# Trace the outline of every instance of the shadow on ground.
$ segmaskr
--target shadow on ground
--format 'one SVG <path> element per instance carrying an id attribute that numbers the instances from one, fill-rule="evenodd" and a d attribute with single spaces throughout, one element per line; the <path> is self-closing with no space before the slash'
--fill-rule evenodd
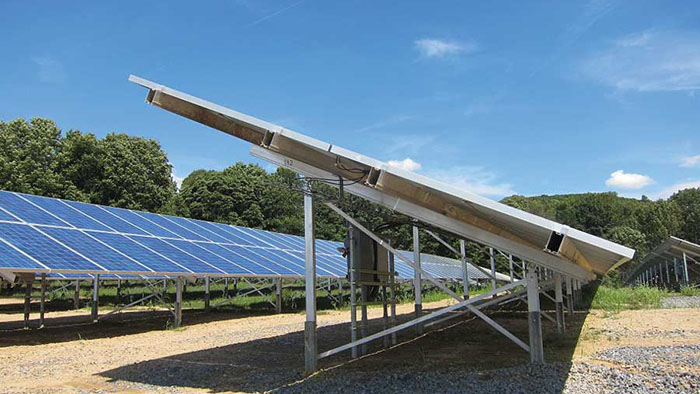
<path id="1" fill-rule="evenodd" d="M 116 314 L 96 323 L 92 322 L 89 313 L 60 317 L 50 317 L 46 319 L 44 328 L 38 329 L 38 315 L 32 313 L 31 329 L 24 331 L 21 316 L 16 320 L 0 323 L 0 348 L 11 346 L 27 346 L 81 340 L 115 337 L 130 335 L 151 331 L 168 329 L 172 325 L 173 316 L 169 311 L 161 310 L 147 310 L 145 311 L 132 311 Z M 223 320 L 233 320 L 273 313 L 269 312 L 220 311 L 206 312 L 199 310 L 184 310 L 183 315 L 183 320 L 188 326 Z"/>
<path id="2" fill-rule="evenodd" d="M 382 340 L 376 341 L 368 351 L 378 353 L 354 361 L 350 359 L 349 351 L 320 361 L 321 372 L 303 381 L 303 331 L 299 331 L 283 335 L 142 362 L 106 371 L 100 374 L 114 381 L 128 381 L 160 386 L 174 386 L 206 389 L 212 392 L 260 392 L 272 390 L 295 392 L 411 391 L 426 392 L 451 388 L 461 390 L 465 386 L 454 386 L 465 374 L 478 382 L 493 379 L 494 369 L 517 366 L 528 368 L 529 355 L 478 318 L 461 317 L 432 328 L 424 336 L 414 339 L 414 333 L 411 329 L 399 335 L 399 342 L 408 341 L 387 350 L 382 350 Z M 556 334 L 556 327 L 549 321 L 543 318 L 545 356 L 549 364 L 556 366 L 547 377 L 547 391 L 559 392 L 563 390 L 575 348 L 585 320 L 591 297 L 586 297 L 573 319 L 567 319 L 568 328 L 565 334 Z M 493 319 L 526 342 L 528 337 L 527 312 L 522 307 L 511 310 L 493 310 L 488 313 Z M 319 327 L 319 349 L 326 350 L 348 342 L 349 323 Z M 503 379 L 514 385 L 505 391 L 527 391 L 538 386 L 540 377 L 527 373 Z M 446 386 L 431 386 L 426 383 L 428 375 L 437 375 Z M 553 315 L 553 305 L 541 296 L 543 308 Z"/>

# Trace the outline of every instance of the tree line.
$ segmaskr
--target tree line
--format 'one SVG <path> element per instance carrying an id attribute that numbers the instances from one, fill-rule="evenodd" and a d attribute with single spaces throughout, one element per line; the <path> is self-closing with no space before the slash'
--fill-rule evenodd
<path id="1" fill-rule="evenodd" d="M 63 133 L 52 120 L 37 118 L 27 121 L 21 118 L 7 123 L 0 121 L 0 189 L 200 219 L 299 235 L 303 234 L 303 213 L 302 182 L 294 172 L 281 168 L 269 173 L 256 164 L 236 163 L 222 171 L 198 170 L 187 175 L 178 191 L 171 174 L 172 168 L 164 151 L 156 140 L 113 132 L 100 139 L 93 134 L 74 130 Z M 528 197 L 512 196 L 502 199 L 504 203 L 636 249 L 640 258 L 671 234 L 696 243 L 700 242 L 700 189 L 685 189 L 664 200 L 652 201 L 644 196 L 641 200 L 620 197 L 614 192 Z M 341 241 L 345 238 L 345 222 L 321 202 L 329 200 L 341 205 L 344 210 L 403 249 L 411 249 L 412 219 L 348 194 L 339 199 L 338 190 L 317 181 L 313 186 L 316 197 L 316 233 L 319 238 Z M 450 256 L 451 251 L 426 235 L 421 240 L 422 251 Z M 485 261 L 485 248 L 469 242 L 468 254 L 477 261 Z M 445 234 L 445 240 L 458 248 L 458 239 Z"/>

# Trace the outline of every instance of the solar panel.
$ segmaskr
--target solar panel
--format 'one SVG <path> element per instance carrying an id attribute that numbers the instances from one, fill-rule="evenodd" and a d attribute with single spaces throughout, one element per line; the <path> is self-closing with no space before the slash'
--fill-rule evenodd
<path id="1" fill-rule="evenodd" d="M 66 203 L 117 232 L 131 234 L 137 234 L 146 235 L 146 233 L 135 226 L 130 224 L 126 221 L 111 213 L 100 206 L 84 203 L 72 201 L 64 200 Z M 7 193 L 8 192 L 1 192 L 0 195 Z"/>
<path id="2" fill-rule="evenodd" d="M 71 225 L 77 228 L 109 231 L 110 229 L 86 215 L 60 200 L 32 195 L 23 194 L 21 197 L 56 216 Z"/>
<path id="3" fill-rule="evenodd" d="M 41 272 L 49 271 L 54 278 L 91 278 L 93 273 L 105 278 L 160 278 L 179 275 L 220 276 L 257 276 L 264 277 L 287 276 L 298 277 L 304 275 L 304 237 L 218 223 L 37 196 L 0 191 L 0 269 L 8 269 Z M 348 263 L 338 250 L 344 243 L 317 239 L 316 244 L 317 273 L 323 277 L 346 277 Z M 421 254 L 424 259 L 423 268 L 434 276 L 446 278 L 461 278 L 461 263 L 456 260 Z M 408 279 L 413 277 L 413 269 L 397 258 L 395 268 L 400 278 Z M 470 277 L 484 276 L 479 271 L 470 271 Z M 404 252 L 410 259 L 413 252 Z"/>
<path id="4" fill-rule="evenodd" d="M 2 193 L 0 196 L 0 207 L 26 222 L 32 223 L 65 226 L 68 224 L 48 213 L 30 202 L 15 194 L 9 193 Z"/>
<path id="5" fill-rule="evenodd" d="M 132 225 L 145 232 L 155 236 L 181 238 L 178 235 L 148 220 L 134 212 L 124 209 L 109 207 L 102 207 L 110 213 L 122 219 Z"/>
<path id="6" fill-rule="evenodd" d="M 3 239 L 50 268 L 55 269 L 82 271 L 103 271 L 102 268 L 91 262 L 46 236 L 34 228 L 24 224 L 4 223 L 0 223 L 0 235 Z"/>

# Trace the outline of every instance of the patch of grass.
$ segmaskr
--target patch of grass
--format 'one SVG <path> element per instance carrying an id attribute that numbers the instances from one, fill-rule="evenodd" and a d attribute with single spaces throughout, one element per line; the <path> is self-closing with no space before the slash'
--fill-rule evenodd
<path id="1" fill-rule="evenodd" d="M 680 294 L 683 296 L 700 296 L 700 288 L 696 287 L 695 288 L 687 286 L 680 288 Z"/>
<path id="2" fill-rule="evenodd" d="M 662 300 L 671 294 L 666 290 L 650 287 L 641 286 L 637 287 L 622 287 L 618 288 L 600 285 L 598 288 L 592 301 L 591 308 L 596 309 L 600 309 L 609 312 L 617 313 L 623 310 L 652 309 L 661 307 Z"/>

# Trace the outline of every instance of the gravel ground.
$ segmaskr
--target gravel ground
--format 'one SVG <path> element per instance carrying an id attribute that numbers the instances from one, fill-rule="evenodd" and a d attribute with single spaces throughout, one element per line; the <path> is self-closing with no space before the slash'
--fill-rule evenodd
<path id="1" fill-rule="evenodd" d="M 303 392 L 310 393 L 347 392 L 368 393 L 401 393 L 408 392 L 431 393 L 641 393 L 697 393 L 700 388 L 700 345 L 672 347 L 632 347 L 612 348 L 599 353 L 587 359 L 572 363 L 550 363 L 543 365 L 528 365 L 484 371 L 465 371 L 461 369 L 446 369 L 438 371 L 414 371 L 368 374 L 327 373 L 324 377 L 310 380 L 281 388 L 276 392 L 285 393 Z"/>
<path id="2" fill-rule="evenodd" d="M 478 319 L 440 330 L 390 350 L 351 363 L 346 353 L 322 362 L 323 371 L 303 381 L 303 313 L 243 316 L 239 313 L 204 313 L 187 311 L 185 318 L 187 326 L 180 330 L 163 330 L 164 318 L 154 318 L 153 312 L 136 313 L 97 324 L 70 325 L 75 312 L 53 312 L 48 323 L 62 325 L 39 330 L 3 330 L 4 325 L 22 317 L 0 313 L 0 393 L 168 393 L 276 392 L 343 393 L 416 392 L 428 393 L 475 392 L 540 393 L 659 392 L 698 393 L 700 358 L 700 309 L 665 309 L 661 310 L 625 311 L 612 317 L 596 312 L 582 313 L 570 322 L 567 334 L 557 337 L 552 326 L 544 323 L 546 365 L 534 366 L 527 363 L 527 354 Z M 319 314 L 319 347 L 324 350 L 345 343 L 348 335 L 348 311 L 330 311 Z M 493 318 L 521 338 L 528 338 L 526 319 L 518 314 L 491 314 Z M 406 318 L 412 315 L 413 305 L 399 305 L 399 311 Z M 378 317 L 382 310 L 370 309 L 370 316 Z M 404 341 L 414 335 L 407 332 Z"/>
<path id="3" fill-rule="evenodd" d="M 700 296 L 691 296 L 689 297 L 673 297 L 665 298 L 662 302 L 663 308 L 700 308 Z"/>

